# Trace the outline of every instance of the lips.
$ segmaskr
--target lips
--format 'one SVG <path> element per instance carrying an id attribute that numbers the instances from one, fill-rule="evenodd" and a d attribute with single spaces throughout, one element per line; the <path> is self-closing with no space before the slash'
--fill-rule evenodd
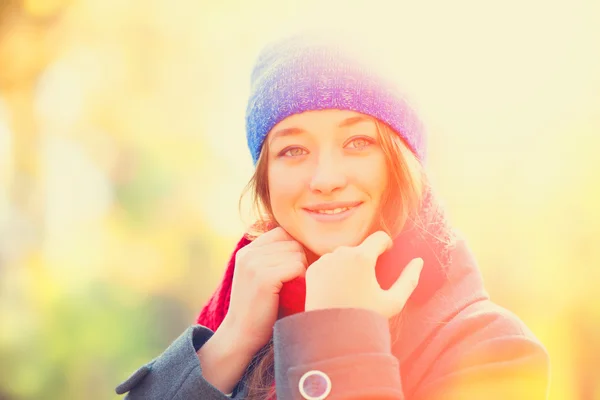
<path id="1" fill-rule="evenodd" d="M 322 223 L 334 223 L 346 220 L 358 210 L 362 202 L 338 202 L 334 203 L 330 203 L 315 205 L 304 209 L 308 216 L 309 216 L 316 221 Z"/>
<path id="2" fill-rule="evenodd" d="M 346 211 L 355 207 L 361 204 L 361 201 L 349 201 L 343 202 L 333 202 L 316 204 L 303 208 L 308 211 L 321 214 L 334 214 Z"/>
<path id="3" fill-rule="evenodd" d="M 340 208 L 321 210 L 315 210 L 310 212 L 315 212 L 315 213 L 332 215 L 334 214 L 338 214 L 345 211 L 349 210 L 354 207 L 342 207 L 344 208 Z"/>

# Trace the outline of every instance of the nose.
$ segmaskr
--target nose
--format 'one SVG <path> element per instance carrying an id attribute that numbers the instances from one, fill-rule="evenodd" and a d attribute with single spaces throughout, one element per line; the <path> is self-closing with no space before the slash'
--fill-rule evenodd
<path id="1" fill-rule="evenodd" d="M 327 194 L 345 187 L 347 183 L 347 177 L 343 169 L 343 165 L 335 157 L 327 156 L 320 156 L 314 171 L 310 184 L 311 191 L 323 194 Z"/>

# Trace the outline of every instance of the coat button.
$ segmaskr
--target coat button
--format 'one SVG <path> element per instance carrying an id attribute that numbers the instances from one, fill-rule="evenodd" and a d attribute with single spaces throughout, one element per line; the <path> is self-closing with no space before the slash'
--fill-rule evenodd
<path id="1" fill-rule="evenodd" d="M 331 390 L 331 380 L 326 373 L 316 370 L 312 370 L 305 373 L 301 378 L 299 382 L 299 390 L 304 399 L 311 400 L 323 400 L 328 396 Z"/>

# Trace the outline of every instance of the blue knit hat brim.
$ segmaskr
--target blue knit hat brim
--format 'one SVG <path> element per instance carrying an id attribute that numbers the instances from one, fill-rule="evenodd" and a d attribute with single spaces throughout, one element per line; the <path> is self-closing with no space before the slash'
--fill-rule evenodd
<path id="1" fill-rule="evenodd" d="M 403 138 L 420 161 L 424 164 L 426 155 L 426 137 L 423 125 L 404 95 L 398 89 L 392 81 L 379 74 L 340 47 L 333 46 L 329 43 L 321 44 L 311 41 L 305 42 L 296 37 L 266 49 L 259 58 L 252 75 L 251 93 L 246 113 L 246 127 L 248 144 L 255 166 L 258 160 L 265 138 L 275 125 L 289 116 L 307 111 L 331 109 L 350 110 L 374 117 L 388 125 Z"/>

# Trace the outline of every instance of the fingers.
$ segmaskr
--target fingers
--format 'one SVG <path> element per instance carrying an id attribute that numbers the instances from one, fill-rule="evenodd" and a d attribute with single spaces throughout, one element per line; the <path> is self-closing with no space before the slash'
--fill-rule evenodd
<path id="1" fill-rule="evenodd" d="M 306 267 L 307 265 L 307 260 L 306 253 L 303 246 L 298 242 L 291 240 L 292 241 L 287 241 L 272 243 L 267 246 L 263 246 L 263 250 L 265 255 L 270 254 L 283 254 L 283 255 L 291 253 L 296 254 Z"/>
<path id="2" fill-rule="evenodd" d="M 255 246 L 263 246 L 263 245 L 280 241 L 287 241 L 294 240 L 283 228 L 279 226 L 271 230 L 262 234 L 257 238 L 253 241 L 252 245 Z"/>
<path id="3" fill-rule="evenodd" d="M 279 257 L 271 257 L 262 268 L 254 270 L 253 279 L 259 286 L 265 288 L 265 289 L 274 288 L 280 289 L 284 283 L 292 280 L 298 277 L 304 277 L 306 273 L 306 265 L 298 256 L 296 259 L 288 257 L 284 260 Z"/>
<path id="4" fill-rule="evenodd" d="M 277 227 L 259 236 L 252 244 L 252 247 L 256 249 L 261 254 L 267 256 L 272 254 L 299 253 L 305 265 L 307 264 L 306 254 L 303 246 L 281 227 Z"/>
<path id="5" fill-rule="evenodd" d="M 419 258 L 411 260 L 395 283 L 393 284 L 391 288 L 384 292 L 385 293 L 386 303 L 388 306 L 387 315 L 390 317 L 402 310 L 411 295 L 414 291 L 418 284 L 423 265 L 423 259 Z"/>
<path id="6" fill-rule="evenodd" d="M 270 267 L 278 268 L 279 266 L 288 264 L 291 262 L 300 262 L 306 269 L 307 265 L 306 258 L 304 252 L 291 252 L 289 253 L 277 253 L 265 255 L 260 259 L 260 263 L 259 268 L 272 268 Z"/>
<path id="7" fill-rule="evenodd" d="M 391 248 L 393 244 L 391 237 L 383 231 L 377 231 L 368 236 L 357 248 L 360 252 L 364 252 L 366 254 L 371 255 L 376 258 L 387 250 Z"/>
<path id="8" fill-rule="evenodd" d="M 283 283 L 288 282 L 296 278 L 301 276 L 305 276 L 306 272 L 306 266 L 300 261 L 292 262 L 285 264 L 273 269 L 277 271 L 277 276 L 279 281 Z"/>
<path id="9" fill-rule="evenodd" d="M 286 240 L 284 241 L 274 242 L 267 245 L 263 245 L 261 249 L 261 254 L 266 254 L 264 255 L 270 254 L 290 252 L 299 252 L 304 253 L 304 248 L 297 241 L 291 240 Z"/>

